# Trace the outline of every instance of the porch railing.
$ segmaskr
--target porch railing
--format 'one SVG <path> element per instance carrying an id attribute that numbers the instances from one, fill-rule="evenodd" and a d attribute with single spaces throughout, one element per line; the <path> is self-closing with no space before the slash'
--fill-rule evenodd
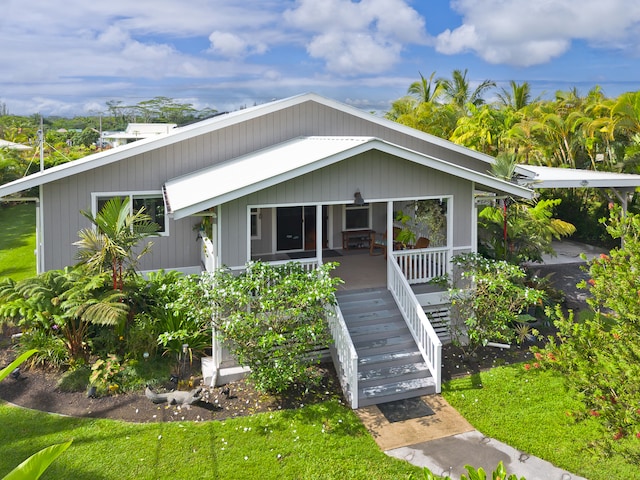
<path id="1" fill-rule="evenodd" d="M 303 259 L 293 259 L 273 261 L 264 262 L 270 265 L 278 266 L 281 265 L 285 265 L 293 262 L 301 264 L 304 270 L 308 272 L 311 272 L 318 268 L 319 264 L 317 258 L 313 258 Z M 247 266 L 243 265 L 239 266 L 228 267 L 230 271 L 238 274 L 245 271 L 246 267 Z"/>
<path id="2" fill-rule="evenodd" d="M 212 272 L 216 270 L 216 260 L 213 245 L 211 241 L 208 237 L 204 236 L 200 238 L 202 242 L 201 255 L 201 264 L 206 272 Z"/>
<path id="3" fill-rule="evenodd" d="M 338 373 L 345 398 L 350 402 L 352 409 L 358 409 L 358 355 L 352 341 L 341 311 L 337 304 L 329 307 L 327 316 L 330 330 L 334 341 L 330 348 L 334 364 L 338 369 Z"/>
<path id="4" fill-rule="evenodd" d="M 400 250 L 394 251 L 393 255 L 396 259 L 396 263 L 404 274 L 409 284 L 425 283 L 437 277 L 443 277 L 447 275 L 449 266 L 449 249 L 445 247 L 441 248 L 433 248 Z"/>
<path id="5" fill-rule="evenodd" d="M 395 257 L 396 252 L 392 252 L 388 261 L 389 277 L 389 288 L 409 328 L 422 356 L 430 371 L 435 383 L 436 393 L 441 393 L 441 356 L 442 344 L 435 331 L 431 325 L 422 307 L 417 300 Z"/>

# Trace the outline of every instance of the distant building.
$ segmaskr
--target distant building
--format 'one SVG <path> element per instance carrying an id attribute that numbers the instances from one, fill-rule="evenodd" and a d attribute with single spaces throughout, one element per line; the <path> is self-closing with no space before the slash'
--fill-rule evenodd
<path id="1" fill-rule="evenodd" d="M 177 127 L 177 124 L 153 123 L 130 123 L 124 132 L 103 132 L 103 144 L 116 147 L 147 138 L 170 133 L 170 131 Z"/>

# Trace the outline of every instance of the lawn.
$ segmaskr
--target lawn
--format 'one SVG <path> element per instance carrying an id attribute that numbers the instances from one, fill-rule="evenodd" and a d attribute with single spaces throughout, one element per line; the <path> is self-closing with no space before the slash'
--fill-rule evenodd
<path id="1" fill-rule="evenodd" d="M 35 228 L 36 224 L 35 205 L 32 201 L 23 204 L 11 205 L 1 204 L 0 209 L 0 253 L 0 280 L 10 276 L 16 281 L 36 275 L 36 258 L 34 253 L 36 246 Z"/>
<path id="2" fill-rule="evenodd" d="M 638 478 L 638 466 L 619 456 L 601 457 L 588 446 L 601 435 L 601 430 L 595 418 L 577 422 L 572 412 L 579 410 L 579 405 L 566 393 L 561 376 L 551 371 L 534 370 L 524 371 L 523 364 L 510 366 L 497 368 L 462 379 L 452 381 L 443 386 L 443 395 L 473 426 L 484 434 L 508 444 L 519 450 L 538 456 L 562 468 L 591 480 L 608 480 L 612 478 Z M 640 449 L 640 439 L 628 438 L 620 441 L 633 443 Z"/>
<path id="3" fill-rule="evenodd" d="M 294 410 L 262 414 L 223 421 L 134 424 L 107 420 L 80 419 L 47 414 L 0 404 L 0 443 L 3 454 L 0 459 L 0 477 L 34 452 L 49 445 L 73 439 L 71 447 L 55 461 L 42 478 L 107 479 L 152 479 L 163 478 L 188 479 L 211 478 L 240 479 L 249 478 L 272 479 L 372 479 L 400 479 L 419 476 L 420 469 L 383 453 L 351 410 L 335 400 Z"/>

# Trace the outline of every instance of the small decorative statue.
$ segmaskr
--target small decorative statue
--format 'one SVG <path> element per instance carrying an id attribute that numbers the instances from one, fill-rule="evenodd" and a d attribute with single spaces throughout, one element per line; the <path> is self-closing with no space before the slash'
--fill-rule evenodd
<path id="1" fill-rule="evenodd" d="M 147 386 L 145 390 L 145 396 L 156 404 L 168 402 L 171 405 L 190 405 L 200 400 L 202 388 L 201 387 L 193 389 L 190 391 L 174 391 L 166 393 L 155 393 Z"/>

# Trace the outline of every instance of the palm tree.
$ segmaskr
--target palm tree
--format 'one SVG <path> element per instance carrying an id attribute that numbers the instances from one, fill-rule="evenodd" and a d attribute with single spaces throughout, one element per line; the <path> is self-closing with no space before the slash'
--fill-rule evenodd
<path id="1" fill-rule="evenodd" d="M 470 103 L 478 107 L 486 102 L 482 96 L 487 90 L 495 86 L 495 82 L 488 80 L 482 81 L 472 92 L 470 83 L 467 78 L 468 69 L 462 71 L 457 69 L 452 72 L 452 79 L 439 79 L 438 82 L 441 86 L 443 95 L 448 101 L 456 106 L 462 111 L 466 112 L 466 105 Z"/>
<path id="2" fill-rule="evenodd" d="M 414 82 L 409 86 L 407 94 L 415 98 L 420 103 L 431 103 L 436 101 L 442 92 L 442 87 L 440 79 L 434 82 L 435 72 L 434 70 L 427 81 L 419 71 L 420 80 Z"/>
<path id="3" fill-rule="evenodd" d="M 91 272 L 96 273 L 107 271 L 111 272 L 114 290 L 123 290 L 125 274 L 134 272 L 141 257 L 150 251 L 153 242 L 148 242 L 137 255 L 134 250 L 140 241 L 149 236 L 156 235 L 159 228 L 144 211 L 144 207 L 132 213 L 130 196 L 123 199 L 115 197 L 108 200 L 102 209 L 94 217 L 91 212 L 81 211 L 83 215 L 91 221 L 95 228 L 83 229 L 78 234 L 81 239 L 73 243 L 80 248 L 78 256 L 80 260 L 80 265 L 86 266 Z"/>
<path id="4" fill-rule="evenodd" d="M 515 111 L 520 111 L 531 103 L 536 101 L 540 98 L 538 97 L 532 100 L 531 97 L 530 85 L 527 81 L 519 85 L 519 84 L 512 80 L 510 82 L 510 90 L 503 87 L 500 90 L 497 94 L 500 106 L 511 109 Z"/>

